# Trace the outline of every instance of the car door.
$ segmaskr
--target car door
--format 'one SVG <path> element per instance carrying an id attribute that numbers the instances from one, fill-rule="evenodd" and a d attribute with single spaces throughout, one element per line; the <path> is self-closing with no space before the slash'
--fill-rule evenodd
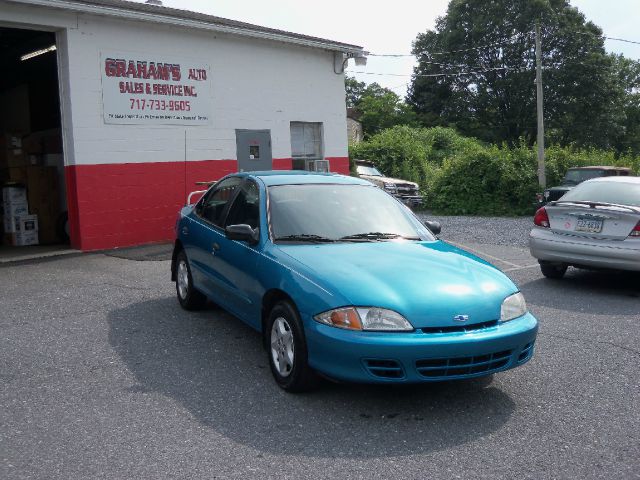
<path id="1" fill-rule="evenodd" d="M 207 192 L 197 204 L 189 219 L 188 223 L 182 232 L 185 248 L 190 264 L 195 287 L 221 306 L 226 306 L 230 301 L 230 290 L 227 279 L 216 268 L 215 256 L 222 243 L 226 241 L 224 233 L 224 219 L 242 181 L 241 177 L 231 176 L 219 182 Z"/>
<path id="2" fill-rule="evenodd" d="M 260 315 L 262 291 L 257 273 L 260 256 L 261 242 L 252 245 L 247 242 L 224 238 L 220 242 L 220 246 L 214 257 L 214 267 L 226 280 L 226 286 L 229 290 L 229 299 L 232 304 L 231 309 L 242 319 L 256 328 L 260 328 Z M 225 217 L 224 227 L 231 225 L 246 224 L 255 229 L 259 228 L 260 216 L 260 189 L 254 180 L 247 179 L 239 188 Z"/>

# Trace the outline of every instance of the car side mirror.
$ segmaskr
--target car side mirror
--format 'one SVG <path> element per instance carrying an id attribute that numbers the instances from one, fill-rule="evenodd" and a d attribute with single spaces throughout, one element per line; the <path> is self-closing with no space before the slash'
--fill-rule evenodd
<path id="1" fill-rule="evenodd" d="M 225 237 L 231 240 L 245 241 L 251 244 L 256 244 L 259 239 L 259 228 L 253 229 L 250 225 L 244 224 L 237 224 L 235 225 L 230 225 L 225 228 Z"/>
<path id="2" fill-rule="evenodd" d="M 441 225 L 439 222 L 435 221 L 424 221 L 425 226 L 435 235 L 437 235 L 441 233 Z"/>

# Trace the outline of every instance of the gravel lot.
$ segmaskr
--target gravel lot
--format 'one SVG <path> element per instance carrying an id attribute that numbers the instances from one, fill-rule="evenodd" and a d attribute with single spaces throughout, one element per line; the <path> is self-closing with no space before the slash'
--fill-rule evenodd
<path id="1" fill-rule="evenodd" d="M 440 236 L 443 240 L 448 240 L 459 243 L 466 243 L 500 245 L 528 248 L 528 236 L 532 226 L 532 217 L 517 217 L 513 218 L 501 217 L 442 216 L 434 215 L 427 213 L 418 214 L 422 219 L 435 220 L 440 222 L 442 226 L 442 232 Z"/>

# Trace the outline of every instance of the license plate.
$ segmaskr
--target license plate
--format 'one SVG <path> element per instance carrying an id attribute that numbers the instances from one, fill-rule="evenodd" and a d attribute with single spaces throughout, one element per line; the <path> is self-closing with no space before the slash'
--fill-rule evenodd
<path id="1" fill-rule="evenodd" d="M 575 231 L 591 233 L 601 233 L 603 225 L 603 220 L 599 219 L 583 218 L 579 218 L 576 225 Z"/>

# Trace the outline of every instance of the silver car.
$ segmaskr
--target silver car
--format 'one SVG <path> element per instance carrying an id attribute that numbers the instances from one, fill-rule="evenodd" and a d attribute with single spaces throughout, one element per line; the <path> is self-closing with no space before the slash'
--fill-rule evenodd
<path id="1" fill-rule="evenodd" d="M 577 186 L 558 200 L 550 203 L 538 210 L 534 218 L 534 227 L 531 231 L 529 239 L 531 255 L 538 259 L 543 274 L 549 278 L 561 278 L 569 266 L 581 268 L 595 268 L 640 271 L 640 177 L 605 177 L 587 181 Z"/>

